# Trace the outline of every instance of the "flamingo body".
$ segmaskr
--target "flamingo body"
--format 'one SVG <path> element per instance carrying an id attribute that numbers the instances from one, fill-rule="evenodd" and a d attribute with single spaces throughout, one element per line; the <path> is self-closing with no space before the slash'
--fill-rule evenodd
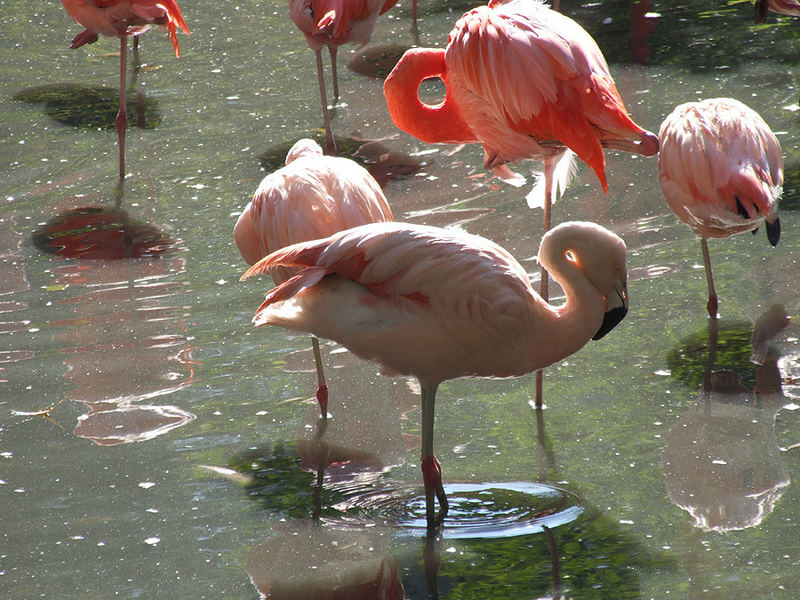
<path id="1" fill-rule="evenodd" d="M 368 223 L 393 220 L 392 212 L 380 187 L 368 171 L 353 161 L 345 158 L 325 156 L 317 143 L 309 139 L 301 139 L 287 152 L 286 165 L 263 179 L 250 202 L 239 217 L 234 229 L 234 239 L 245 261 L 252 265 L 271 252 L 292 244 L 327 237 L 337 232 Z M 279 267 L 270 274 L 276 283 L 283 283 L 292 272 Z"/>
<path id="2" fill-rule="evenodd" d="M 392 212 L 380 187 L 371 175 L 362 167 L 349 159 L 325 156 L 317 143 L 309 139 L 300 139 L 288 152 L 285 166 L 264 178 L 234 227 L 234 239 L 245 261 L 252 265 L 268 254 L 288 245 L 329 236 L 337 232 L 364 224 L 392 220 Z M 316 395 L 324 418 L 327 414 L 327 387 L 324 376 L 318 341 L 314 338 L 313 343 L 319 385 Z M 268 270 L 276 285 L 285 282 L 296 270 L 276 265 Z"/>
<path id="3" fill-rule="evenodd" d="M 384 90 L 392 119 L 399 128 L 424 141 L 456 142 L 479 141 L 486 151 L 485 167 L 492 168 L 522 159 L 543 159 L 560 158 L 568 147 L 590 165 L 607 192 L 603 146 L 651 155 L 658 151 L 657 138 L 632 121 L 616 88 L 603 55 L 590 35 L 571 19 L 546 7 L 540 0 L 491 0 L 488 5 L 475 8 L 461 17 L 450 34 L 446 50 L 413 49 L 406 53 L 385 82 Z M 421 80 L 429 77 L 441 77 L 447 87 L 447 96 L 441 106 L 425 106 L 416 95 Z"/>
<path id="4" fill-rule="evenodd" d="M 243 279 L 279 266 L 301 269 L 298 274 L 268 292 L 253 321 L 257 325 L 273 324 L 335 340 L 363 358 L 379 363 L 385 374 L 414 375 L 422 386 L 423 433 L 422 462 L 429 525 L 435 524 L 433 495 L 438 496 L 443 519 L 447 508 L 439 465 L 433 454 L 433 407 L 436 389 L 442 381 L 465 376 L 515 377 L 540 369 L 579 350 L 591 338 L 599 339 L 623 318 L 627 307 L 625 242 L 604 228 L 590 223 L 565 223 L 543 236 L 538 258 L 565 290 L 566 303 L 558 308 L 552 307 L 533 291 L 526 272 L 508 252 L 482 237 L 433 227 L 388 222 L 361 226 L 323 239 L 286 247 L 262 259 L 245 273 Z"/>
<path id="5" fill-rule="evenodd" d="M 175 0 L 62 0 L 62 4 L 75 22 L 85 27 L 87 31 L 80 34 L 74 39 L 71 48 L 96 41 L 99 34 L 109 37 L 123 37 L 139 35 L 152 25 L 166 26 L 168 37 L 174 48 L 176 56 L 180 56 L 177 34 L 177 27 L 189 34 L 187 25 Z"/>
<path id="6" fill-rule="evenodd" d="M 765 121 L 754 111 L 739 101 L 729 98 L 717 98 L 679 105 L 662 123 L 659 133 L 661 148 L 658 161 L 659 178 L 664 196 L 672 211 L 701 239 L 709 286 L 709 312 L 716 316 L 716 301 L 706 243 L 707 238 L 721 238 L 747 231 L 755 231 L 764 221 L 770 243 L 776 246 L 780 236 L 780 223 L 777 212 L 783 181 L 783 161 L 779 142 Z"/>

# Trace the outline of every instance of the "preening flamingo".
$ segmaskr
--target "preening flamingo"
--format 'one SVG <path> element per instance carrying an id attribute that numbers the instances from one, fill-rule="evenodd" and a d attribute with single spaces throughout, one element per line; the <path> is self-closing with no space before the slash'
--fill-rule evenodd
<path id="1" fill-rule="evenodd" d="M 484 238 L 457 231 L 426 226 L 389 222 L 361 226 L 323 239 L 289 246 L 262 259 L 245 273 L 242 279 L 280 267 L 300 268 L 300 273 L 269 291 L 254 318 L 254 325 L 272 324 L 335 340 L 360 357 L 379 363 L 385 375 L 414 375 L 421 384 L 422 430 L 422 467 L 429 527 L 442 522 L 448 507 L 439 464 L 433 452 L 434 405 L 437 386 L 445 380 L 468 376 L 510 377 L 533 372 L 575 353 L 590 339 L 600 339 L 624 317 L 628 305 L 625 243 L 616 235 L 593 223 L 571 222 L 557 226 L 543 236 L 537 259 L 563 288 L 567 302 L 554 308 L 534 292 L 525 269 L 503 248 Z M 434 494 L 441 510 L 435 515 Z"/>
<path id="2" fill-rule="evenodd" d="M 87 28 L 72 40 L 70 48 L 77 48 L 85 44 L 97 41 L 99 35 L 120 38 L 120 93 L 119 110 L 116 120 L 118 136 L 119 162 L 119 176 L 123 179 L 125 174 L 124 157 L 124 145 L 127 126 L 126 87 L 127 55 L 127 37 L 138 36 L 154 25 L 160 25 L 166 27 L 168 34 L 168 40 L 172 42 L 176 57 L 180 56 L 177 35 L 177 27 L 190 34 L 176 0 L 62 0 L 62 4 L 75 22 Z"/>
<path id="3" fill-rule="evenodd" d="M 264 178 L 250 202 L 239 217 L 234 229 L 234 239 L 245 261 L 252 265 L 271 252 L 292 244 L 326 237 L 343 230 L 370 223 L 393 220 L 392 212 L 379 185 L 365 169 L 353 161 L 345 158 L 324 156 L 319 145 L 311 139 L 301 139 L 292 146 L 286 157 L 285 166 Z M 327 417 L 327 387 L 325 382 L 318 340 L 312 337 L 318 380 L 317 398 L 323 417 Z M 297 270 L 276 265 L 268 270 L 276 284 L 282 284 Z"/>
<path id="4" fill-rule="evenodd" d="M 289 13 L 292 20 L 305 36 L 308 44 L 315 54 L 321 103 L 326 136 L 326 149 L 328 153 L 336 153 L 336 148 L 330 123 L 321 53 L 322 46 L 328 46 L 331 62 L 334 102 L 338 101 L 339 97 L 337 66 L 337 50 L 340 45 L 350 42 L 356 42 L 363 46 L 370 40 L 378 16 L 393 6 L 398 0 L 289 0 Z"/>
<path id="5" fill-rule="evenodd" d="M 604 58 L 593 38 L 573 20 L 546 7 L 540 0 L 491 0 L 488 5 L 478 7 L 461 16 L 451 31 L 446 49 L 413 48 L 406 52 L 383 84 L 390 116 L 397 127 L 427 143 L 481 143 L 485 150 L 484 165 L 509 181 L 515 177 L 506 164 L 527 158 L 544 160 L 544 177 L 528 196 L 529 205 L 544 207 L 544 230 L 549 229 L 554 184 L 563 192 L 573 172 L 573 151 L 593 168 L 605 192 L 607 187 L 603 146 L 649 156 L 658 152 L 658 138 L 635 124 L 627 113 Z M 420 102 L 417 91 L 423 79 L 439 77 L 446 83 L 446 98 L 434 107 Z M 542 294 L 547 294 L 546 273 L 542 273 Z"/>
<path id="6" fill-rule="evenodd" d="M 716 98 L 698 102 L 690 102 L 677 106 L 662 124 L 659 133 L 661 148 L 658 160 L 659 178 L 664 196 L 672 211 L 700 237 L 709 293 L 707 309 L 712 319 L 717 316 L 718 301 L 713 282 L 707 239 L 727 237 L 737 233 L 756 230 L 764 221 L 769 242 L 775 247 L 780 237 L 780 222 L 776 211 L 783 182 L 783 161 L 779 141 L 759 114 L 733 98 Z"/>
<path id="7" fill-rule="evenodd" d="M 800 1 L 796 0 L 756 0 L 755 9 L 755 23 L 761 23 L 766 19 L 768 11 L 772 11 L 777 13 L 794 16 L 800 16 Z"/>

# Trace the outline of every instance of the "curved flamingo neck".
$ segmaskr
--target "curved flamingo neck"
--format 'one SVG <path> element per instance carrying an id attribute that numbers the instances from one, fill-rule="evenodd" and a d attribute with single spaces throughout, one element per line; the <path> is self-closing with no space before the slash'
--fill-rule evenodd
<path id="1" fill-rule="evenodd" d="M 469 143 L 478 141 L 453 100 L 448 88 L 444 102 L 434 106 L 423 103 L 418 96 L 418 89 L 423 80 L 430 78 L 441 78 L 446 84 L 445 73 L 445 51 L 441 49 L 414 48 L 407 51 L 386 79 L 384 85 L 384 91 L 390 115 L 395 125 L 400 129 L 427 143 Z"/>

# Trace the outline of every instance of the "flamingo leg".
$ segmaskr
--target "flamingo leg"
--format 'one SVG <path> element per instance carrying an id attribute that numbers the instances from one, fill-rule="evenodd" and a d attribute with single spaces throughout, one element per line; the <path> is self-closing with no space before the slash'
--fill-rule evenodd
<path id="1" fill-rule="evenodd" d="M 548 232 L 551 226 L 551 208 L 553 200 L 553 183 L 555 167 L 560 156 L 549 157 L 544 160 L 545 196 L 543 207 L 543 224 L 542 226 L 543 234 Z M 540 282 L 540 295 L 545 301 L 549 301 L 548 276 L 547 271 L 542 267 L 540 270 L 541 275 Z"/>
<path id="2" fill-rule="evenodd" d="M 553 194 L 553 181 L 555 166 L 559 157 L 550 157 L 545 159 L 544 164 L 545 188 L 545 197 L 543 205 L 543 234 L 550 230 L 551 223 L 551 210 Z M 535 407 L 541 410 L 543 402 L 543 370 L 536 371 Z M 549 279 L 547 271 L 542 267 L 540 270 L 540 295 L 545 301 L 549 300 L 549 288 L 548 283 Z"/>
<path id="3" fill-rule="evenodd" d="M 125 138 L 127 127 L 126 83 L 127 65 L 127 37 L 123 36 L 120 43 L 120 75 L 119 110 L 116 119 L 116 127 L 118 135 L 119 165 L 119 177 L 122 179 L 125 175 Z"/>
<path id="4" fill-rule="evenodd" d="M 707 282 L 708 286 L 709 295 L 707 303 L 707 310 L 709 315 L 712 319 L 717 317 L 718 311 L 718 298 L 714 286 L 709 252 L 706 239 L 701 237 L 701 245 Z"/>
<path id="5" fill-rule="evenodd" d="M 448 502 L 444 490 L 441 477 L 441 467 L 433 452 L 433 435 L 435 398 L 437 386 L 430 386 L 422 385 L 421 394 L 422 422 L 422 436 L 421 465 L 425 490 L 427 527 L 431 529 L 441 524 L 448 512 Z M 438 499 L 440 508 L 438 516 L 435 512 L 434 496 Z"/>
<path id="6" fill-rule="evenodd" d="M 326 135 L 326 154 L 334 156 L 337 154 L 337 150 L 331 127 L 328 110 L 324 76 L 322 63 L 321 50 L 315 51 L 317 65 L 318 79 L 324 124 Z"/>
<path id="7" fill-rule="evenodd" d="M 312 344 L 317 373 L 318 379 L 318 387 L 316 393 L 316 398 L 319 404 L 321 413 L 323 420 L 327 419 L 328 411 L 327 412 L 328 400 L 328 388 L 325 379 L 319 341 L 317 337 L 312 336 Z"/>
<path id="8" fill-rule="evenodd" d="M 560 9 L 560 0 L 553 0 L 552 3 L 551 9 L 555 11 L 559 11 Z"/>
<path id="9" fill-rule="evenodd" d="M 334 45 L 330 45 L 328 46 L 331 62 L 334 105 L 338 103 L 339 99 L 338 72 L 337 63 L 337 47 Z"/>

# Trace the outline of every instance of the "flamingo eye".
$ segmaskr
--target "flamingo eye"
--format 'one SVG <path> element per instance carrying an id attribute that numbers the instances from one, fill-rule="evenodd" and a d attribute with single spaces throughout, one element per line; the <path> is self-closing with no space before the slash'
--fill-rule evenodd
<path id="1" fill-rule="evenodd" d="M 565 257 L 567 260 L 576 264 L 578 263 L 578 259 L 574 252 L 568 249 L 565 253 Z"/>

